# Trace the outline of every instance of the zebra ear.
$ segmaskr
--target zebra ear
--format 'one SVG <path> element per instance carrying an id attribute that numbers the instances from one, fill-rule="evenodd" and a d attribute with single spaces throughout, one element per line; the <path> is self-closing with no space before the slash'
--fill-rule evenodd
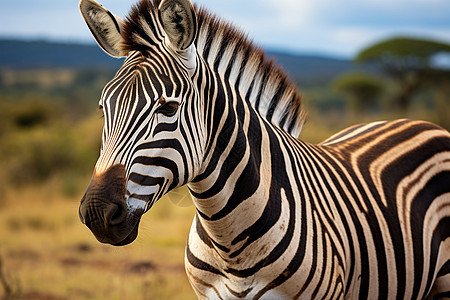
<path id="1" fill-rule="evenodd" d="M 128 55 L 121 48 L 121 43 L 123 39 L 121 35 L 121 32 L 124 20 L 114 15 L 100 5 L 100 4 L 93 0 L 81 0 L 79 4 L 80 10 L 91 32 L 102 49 L 106 51 L 111 56 L 119 58 Z"/>
<path id="2" fill-rule="evenodd" d="M 178 50 L 185 50 L 192 44 L 196 37 L 197 31 L 197 21 L 195 12 L 193 7 L 189 0 L 163 0 L 160 5 L 159 8 L 160 17 L 165 31 L 170 42 L 173 47 Z"/>

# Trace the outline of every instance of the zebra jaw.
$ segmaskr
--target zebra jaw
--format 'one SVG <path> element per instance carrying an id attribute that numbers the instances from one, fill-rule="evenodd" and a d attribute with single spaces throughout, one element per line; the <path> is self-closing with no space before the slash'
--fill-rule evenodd
<path id="1" fill-rule="evenodd" d="M 133 214 L 137 212 L 141 212 L 146 213 L 153 205 L 156 201 L 152 200 L 148 201 L 142 200 L 131 196 L 126 200 L 129 214 Z"/>
<path id="2" fill-rule="evenodd" d="M 146 201 L 138 199 L 131 197 L 129 197 L 126 202 L 127 202 L 127 205 L 129 213 L 130 214 L 137 210 L 142 210 L 146 211 L 148 204 Z"/>

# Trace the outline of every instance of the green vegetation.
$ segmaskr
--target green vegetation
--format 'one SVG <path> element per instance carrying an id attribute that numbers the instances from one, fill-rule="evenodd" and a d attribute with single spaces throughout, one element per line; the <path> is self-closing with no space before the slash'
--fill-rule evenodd
<path id="1" fill-rule="evenodd" d="M 397 85 L 398 90 L 393 101 L 396 106 L 404 112 L 409 107 L 412 97 L 423 88 L 428 87 L 438 88 L 444 84 L 448 84 L 450 77 L 450 71 L 441 69 L 434 65 L 434 58 L 438 55 L 450 55 L 450 44 L 434 41 L 411 38 L 393 38 L 373 45 L 361 51 L 355 58 L 355 62 L 365 63 L 369 62 L 378 64 L 384 73 L 392 79 Z"/>
<path id="2" fill-rule="evenodd" d="M 184 271 L 184 247 L 195 210 L 185 189 L 176 190 L 162 199 L 143 217 L 138 240 L 131 245 L 121 248 L 100 244 L 78 219 L 78 204 L 87 186 L 99 152 L 103 119 L 96 109 L 102 89 L 115 71 L 104 68 L 71 69 L 67 68 L 37 69 L 0 69 L 0 298 L 18 299 L 196 299 Z M 346 66 L 338 79 L 316 78 L 305 85 L 300 85 L 309 119 L 301 135 L 305 141 L 318 143 L 338 131 L 353 124 L 384 119 L 408 118 L 428 120 L 450 129 L 450 83 L 443 77 L 433 85 L 426 85 L 413 95 L 406 110 L 397 110 L 390 100 L 398 90 L 397 82 L 389 77 L 380 79 L 379 74 L 349 73 Z"/>
<path id="3" fill-rule="evenodd" d="M 334 82 L 334 86 L 337 91 L 342 92 L 348 96 L 350 101 L 350 105 L 354 110 L 359 111 L 376 108 L 379 101 L 378 100 L 384 89 L 381 79 L 373 75 L 365 73 L 345 73 L 338 77 Z"/>

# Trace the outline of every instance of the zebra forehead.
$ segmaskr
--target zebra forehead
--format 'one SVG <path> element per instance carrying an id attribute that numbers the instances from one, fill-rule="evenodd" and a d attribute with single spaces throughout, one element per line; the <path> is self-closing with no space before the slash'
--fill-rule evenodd
<path id="1" fill-rule="evenodd" d="M 119 86 L 136 91 L 138 93 L 145 93 L 154 97 L 158 97 L 162 96 L 169 97 L 175 97 L 180 95 L 181 91 L 181 82 L 175 73 L 177 73 L 175 69 L 168 68 L 164 63 L 151 57 L 151 53 L 144 53 L 137 51 L 129 52 L 129 55 L 121 68 L 105 90 L 114 93 Z"/>
<path id="2" fill-rule="evenodd" d="M 198 52 L 206 62 L 223 75 L 227 70 L 231 70 L 229 78 L 234 83 L 239 79 L 239 89 L 255 107 L 267 120 L 280 126 L 294 136 L 298 135 L 307 117 L 302 106 L 302 97 L 295 84 L 279 66 L 273 60 L 266 57 L 264 51 L 254 45 L 245 34 L 230 24 L 204 9 L 194 5 L 197 17 L 197 36 L 194 42 Z M 135 51 L 145 52 L 156 49 L 164 39 L 165 33 L 158 14 L 159 0 L 141 0 L 137 5 L 133 7 L 124 27 L 124 40 L 122 46 L 124 51 L 128 52 Z"/>

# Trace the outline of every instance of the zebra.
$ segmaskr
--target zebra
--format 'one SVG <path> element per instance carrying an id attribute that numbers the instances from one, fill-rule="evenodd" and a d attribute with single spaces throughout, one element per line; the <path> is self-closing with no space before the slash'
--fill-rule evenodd
<path id="1" fill-rule="evenodd" d="M 140 218 L 160 198 L 174 188 L 187 185 L 196 208 L 185 251 L 185 270 L 195 293 L 201 299 L 410 299 L 450 297 L 450 133 L 436 125 L 421 121 L 406 120 L 384 121 L 357 125 L 339 132 L 320 144 L 310 144 L 297 138 L 306 119 L 300 92 L 287 75 L 239 30 L 201 7 L 192 5 L 189 0 L 140 0 L 125 20 L 116 16 L 93 0 L 80 0 L 80 10 L 97 43 L 112 57 L 127 57 L 116 75 L 104 88 L 99 105 L 105 115 L 101 151 L 91 180 L 79 208 L 80 219 L 100 242 L 121 246 L 133 242 L 137 237 Z"/>

